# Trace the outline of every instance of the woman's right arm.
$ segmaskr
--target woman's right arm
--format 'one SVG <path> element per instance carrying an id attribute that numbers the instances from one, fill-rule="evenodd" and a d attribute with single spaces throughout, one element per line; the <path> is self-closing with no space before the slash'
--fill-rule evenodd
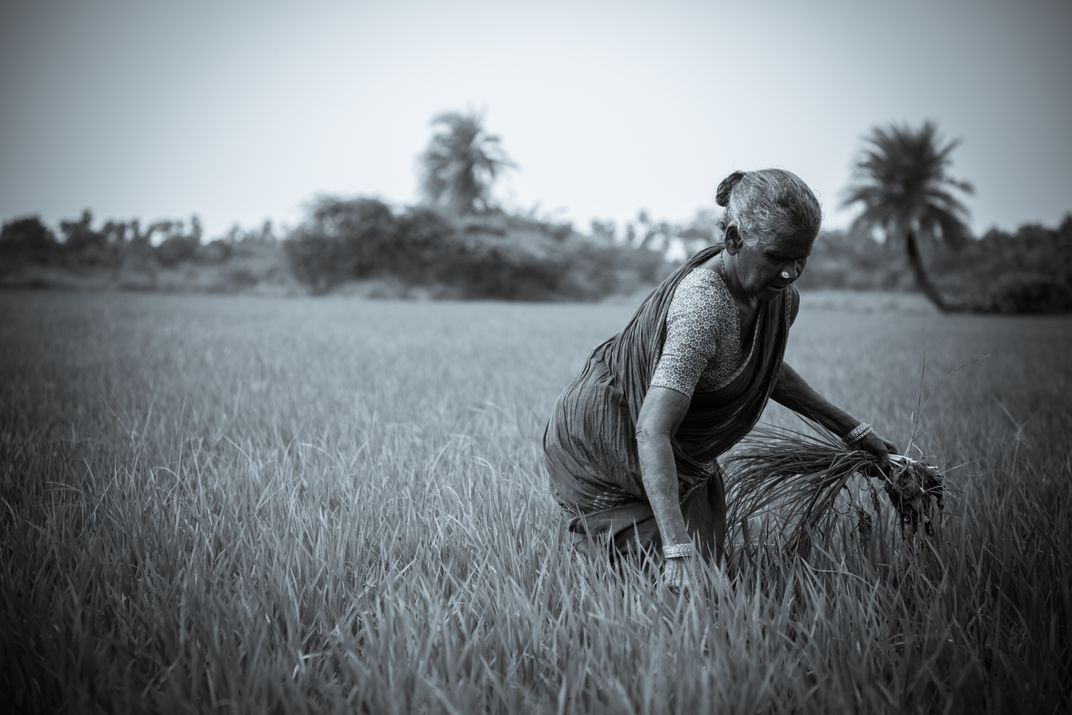
<path id="1" fill-rule="evenodd" d="M 652 508 L 663 545 L 691 543 L 681 509 L 677 470 L 671 441 L 689 408 L 690 398 L 678 391 L 665 387 L 652 385 L 647 392 L 637 419 L 636 436 L 642 479 L 647 498 Z"/>
<path id="2" fill-rule="evenodd" d="M 727 307 L 712 301 L 711 275 L 706 271 L 695 271 L 684 278 L 675 290 L 666 318 L 666 334 L 658 362 L 637 418 L 636 435 L 642 482 L 664 546 L 692 544 L 681 509 L 677 469 L 672 440 L 690 407 L 691 397 L 706 366 L 717 350 L 718 328 Z M 672 588 L 683 589 L 690 583 L 690 557 L 666 558 L 663 563 L 663 581 Z"/>

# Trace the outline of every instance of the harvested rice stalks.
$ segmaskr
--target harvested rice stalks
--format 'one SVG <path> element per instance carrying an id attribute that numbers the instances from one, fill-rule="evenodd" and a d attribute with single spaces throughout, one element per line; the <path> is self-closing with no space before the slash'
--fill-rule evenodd
<path id="1" fill-rule="evenodd" d="M 786 546 L 797 553 L 807 553 L 814 538 L 827 539 L 841 511 L 837 507 L 837 498 L 844 493 L 855 508 L 857 529 L 863 536 L 870 533 L 872 523 L 869 515 L 847 487 L 854 476 L 879 478 L 884 482 L 889 503 L 898 515 L 903 537 L 916 533 L 921 523 L 928 535 L 934 535 L 943 509 L 943 477 L 933 465 L 901 455 L 890 455 L 891 468 L 889 476 L 881 473 L 872 453 L 847 447 L 834 435 L 825 431 L 815 435 L 785 428 L 760 426 L 725 461 L 728 497 L 728 524 L 735 527 L 746 519 L 763 514 L 773 521 L 773 527 L 787 539 Z M 879 496 L 868 482 L 874 514 L 880 517 Z"/>
<path id="2" fill-rule="evenodd" d="M 927 536 L 934 536 L 936 532 L 936 524 L 940 524 L 940 513 L 944 508 L 943 478 L 935 466 L 923 460 L 916 461 L 902 455 L 890 455 L 891 469 L 890 477 L 882 476 L 887 482 L 885 490 L 898 514 L 903 534 L 906 527 L 911 527 L 912 534 L 916 532 L 922 522 Z"/>

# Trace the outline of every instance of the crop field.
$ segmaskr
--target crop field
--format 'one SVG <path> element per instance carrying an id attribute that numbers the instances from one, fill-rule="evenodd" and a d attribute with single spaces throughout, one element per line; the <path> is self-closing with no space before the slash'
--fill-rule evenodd
<path id="1" fill-rule="evenodd" d="M 614 569 L 571 553 L 561 513 L 549 497 L 539 441 L 552 404 L 595 344 L 623 327 L 636 304 L 570 305 L 369 302 L 350 299 L 7 292 L 0 294 L 0 659 L 3 699 L 19 711 L 125 712 L 538 712 L 543 713 L 1066 712 L 1072 702 L 1072 361 L 1072 319 L 941 316 L 916 303 L 886 297 L 805 294 L 786 358 L 818 390 L 904 448 L 910 437 L 947 471 L 950 490 L 940 538 L 903 541 L 890 514 L 865 539 L 847 523 L 831 548 L 802 561 L 761 543 L 735 551 L 722 576 L 712 568 L 687 600 L 668 593 L 639 568 Z M 794 425 L 788 413 L 772 405 L 764 420 Z"/>

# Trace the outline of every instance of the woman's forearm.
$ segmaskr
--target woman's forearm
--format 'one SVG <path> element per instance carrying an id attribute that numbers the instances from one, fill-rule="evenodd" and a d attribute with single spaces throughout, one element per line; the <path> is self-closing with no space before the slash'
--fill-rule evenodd
<path id="1" fill-rule="evenodd" d="M 813 420 L 838 435 L 845 435 L 857 425 L 858 421 L 846 412 L 831 403 L 818 393 L 787 363 L 783 363 L 779 377 L 771 396 L 777 402 L 805 417 Z"/>
<path id="2" fill-rule="evenodd" d="M 657 524 L 663 545 L 686 543 L 690 540 L 681 509 L 676 464 L 669 436 L 658 434 L 650 434 L 642 430 L 637 431 L 637 443 L 643 484 Z"/>

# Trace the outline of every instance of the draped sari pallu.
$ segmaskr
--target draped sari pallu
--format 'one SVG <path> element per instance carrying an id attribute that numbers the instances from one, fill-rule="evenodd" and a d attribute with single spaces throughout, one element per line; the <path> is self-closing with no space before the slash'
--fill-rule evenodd
<path id="1" fill-rule="evenodd" d="M 574 516 L 568 524 L 580 549 L 601 552 L 611 545 L 616 552 L 657 549 L 661 543 L 653 514 L 644 491 L 637 450 L 636 422 L 665 340 L 667 311 L 677 285 L 691 271 L 722 251 L 722 246 L 710 246 L 691 257 L 647 297 L 624 329 L 594 349 L 582 371 L 558 398 L 544 434 L 544 451 L 552 492 L 559 504 Z M 705 556 L 721 556 L 725 524 L 724 480 L 716 458 L 745 436 L 757 422 L 767 402 L 780 370 L 792 318 L 800 297 L 792 286 L 770 300 L 761 303 L 756 319 L 756 344 L 733 379 L 715 390 L 694 392 L 688 412 L 671 441 L 677 469 L 682 510 L 691 536 Z"/>

